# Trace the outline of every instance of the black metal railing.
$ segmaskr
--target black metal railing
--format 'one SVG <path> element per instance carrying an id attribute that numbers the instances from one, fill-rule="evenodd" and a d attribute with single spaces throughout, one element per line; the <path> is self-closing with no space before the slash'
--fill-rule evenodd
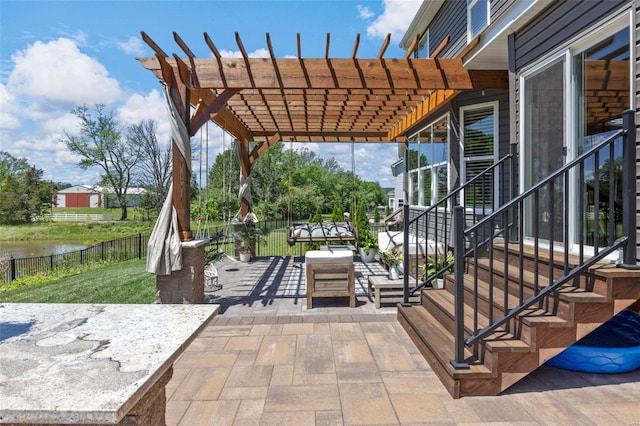
<path id="1" fill-rule="evenodd" d="M 571 282 L 601 260 L 619 250 L 623 250 L 622 263 L 628 267 L 636 267 L 636 149 L 634 111 L 627 111 L 622 115 L 624 128 L 482 218 L 473 215 L 471 223 L 463 206 L 454 206 L 455 320 L 455 358 L 452 365 L 465 368 L 464 347 L 478 348 L 478 343 L 487 336 L 503 326 L 508 330 L 510 320 L 537 303 L 561 286 Z M 481 326 L 478 321 L 479 304 L 477 268 L 473 268 L 473 294 L 466 297 L 475 313 L 473 319 L 464 320 L 465 288 L 463 283 L 467 258 L 475 266 L 480 258 L 484 258 L 488 265 L 488 325 Z M 525 244 L 528 249 L 533 272 L 533 285 L 525 287 L 523 273 Z M 519 266 L 520 275 L 515 288 L 509 278 L 509 263 Z M 493 273 L 498 266 L 498 261 L 503 265 L 502 278 Z M 502 245 L 502 258 L 493 255 L 498 243 Z M 515 254 L 510 254 L 510 246 L 514 248 Z M 577 182 L 574 190 L 570 182 Z M 517 295 L 515 302 L 509 295 Z"/>
<path id="2" fill-rule="evenodd" d="M 15 258 L 11 256 L 0 259 L 0 283 L 8 283 L 16 279 L 45 273 L 57 268 L 89 264 L 104 261 L 123 261 L 137 259 L 141 259 L 146 256 L 147 250 L 148 235 L 140 234 L 120 238 L 108 241 L 104 241 L 84 249 L 65 253 L 23 258 Z"/>
<path id="3" fill-rule="evenodd" d="M 420 209 L 405 205 L 403 216 L 410 219 L 404 221 L 404 232 L 405 238 L 403 253 L 409 253 L 404 258 L 404 270 L 410 272 L 404 274 L 404 303 L 408 304 L 409 297 L 426 286 L 431 285 L 455 268 L 455 262 L 451 252 L 454 246 L 453 223 L 453 208 L 463 203 L 469 207 L 466 214 L 470 220 L 484 217 L 513 198 L 516 192 L 517 166 L 517 146 L 512 144 L 510 153 L 457 188 L 451 191 L 448 195 L 429 207 Z"/>

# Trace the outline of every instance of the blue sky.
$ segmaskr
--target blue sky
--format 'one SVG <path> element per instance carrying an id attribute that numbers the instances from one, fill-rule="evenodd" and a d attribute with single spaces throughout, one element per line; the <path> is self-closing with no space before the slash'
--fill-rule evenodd
<path id="1" fill-rule="evenodd" d="M 184 55 L 172 39 L 175 30 L 197 56 L 212 56 L 202 37 L 206 31 L 224 56 L 238 56 L 235 32 L 239 32 L 244 46 L 251 56 L 267 56 L 265 34 L 269 32 L 276 55 L 280 57 L 297 54 L 296 34 L 300 32 L 303 57 L 324 57 L 326 34 L 331 33 L 330 57 L 351 57 L 357 33 L 361 35 L 358 58 L 376 57 L 387 32 L 393 36 L 385 57 L 401 57 L 404 52 L 397 47 L 422 0 L 341 0 L 253 1 L 239 0 L 217 1 L 46 1 L 0 0 L 0 149 L 21 158 L 43 170 L 45 179 L 76 184 L 97 184 L 100 170 L 81 170 L 77 165 L 79 159 L 69 152 L 61 140 L 77 131 L 77 121 L 71 112 L 76 106 L 102 104 L 114 111 L 121 125 L 152 119 L 158 123 L 158 139 L 161 144 L 169 144 L 169 132 L 159 83 L 153 74 L 143 68 L 134 58 L 153 54 L 141 40 L 140 31 L 146 31 L 166 53 Z M 397 158 L 393 146 L 358 144 L 355 149 L 356 173 L 365 180 L 379 181 L 383 186 L 394 186 L 389 167 Z M 308 144 L 318 155 L 336 157 L 347 171 L 351 169 L 351 147 L 347 144 Z M 212 126 L 209 130 L 210 159 L 221 151 L 224 141 L 228 146 L 231 138 L 224 139 Z"/>

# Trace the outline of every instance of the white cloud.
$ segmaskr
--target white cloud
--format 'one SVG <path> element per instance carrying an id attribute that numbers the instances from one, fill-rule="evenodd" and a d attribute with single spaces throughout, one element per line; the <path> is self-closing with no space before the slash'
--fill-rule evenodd
<path id="1" fill-rule="evenodd" d="M 74 41 L 76 45 L 83 46 L 88 46 L 88 36 L 86 32 L 82 30 L 77 30 L 73 31 L 68 29 L 68 27 L 64 25 L 60 25 L 55 31 L 58 36 L 62 38 L 70 39 Z"/>
<path id="2" fill-rule="evenodd" d="M 375 15 L 374 14 L 368 7 L 360 5 L 356 5 L 356 7 L 359 13 L 359 17 L 366 20 L 371 18 Z"/>
<path id="3" fill-rule="evenodd" d="M 269 51 L 264 48 L 259 48 L 252 52 L 247 53 L 248 57 L 253 58 L 269 58 L 270 56 Z M 239 51 L 232 51 L 223 49 L 219 51 L 221 56 L 227 58 L 241 58 L 243 54 Z"/>
<path id="4" fill-rule="evenodd" d="M 143 120 L 153 120 L 158 123 L 167 121 L 166 108 L 162 96 L 158 90 L 153 89 L 146 95 L 136 93 L 132 94 L 117 111 L 117 119 L 123 124 L 132 124 L 137 123 Z"/>
<path id="5" fill-rule="evenodd" d="M 125 125 L 137 124 L 143 120 L 151 120 L 155 121 L 157 127 L 156 132 L 157 139 L 160 146 L 168 146 L 171 139 L 171 130 L 163 97 L 158 90 L 153 89 L 146 95 L 135 93 L 129 97 L 121 107 L 117 109 L 116 118 L 120 124 Z"/>
<path id="6" fill-rule="evenodd" d="M 62 139 L 66 137 L 65 132 L 72 134 L 78 134 L 80 129 L 80 122 L 76 116 L 70 112 L 60 115 L 58 115 L 40 122 L 40 130 L 47 134 L 53 135 Z"/>
<path id="7" fill-rule="evenodd" d="M 15 100 L 15 96 L 8 91 L 4 85 L 0 83 L 0 129 L 9 130 L 17 130 L 21 125 L 19 118 L 13 113 L 16 111 Z"/>
<path id="8" fill-rule="evenodd" d="M 125 53 L 129 55 L 142 55 L 144 52 L 144 48 L 141 40 L 137 37 L 132 36 L 125 42 L 118 42 L 116 43 L 119 49 Z"/>
<path id="9" fill-rule="evenodd" d="M 41 101 L 33 103 L 40 108 L 52 107 L 51 103 L 58 104 L 57 107 L 69 108 L 84 104 L 111 104 L 121 98 L 121 91 L 118 81 L 109 76 L 104 66 L 96 60 L 81 52 L 75 42 L 69 39 L 62 38 L 45 43 L 38 41 L 21 51 L 16 52 L 12 56 L 15 66 L 9 76 L 7 87 L 11 92 L 17 95 L 36 98 Z"/>
<path id="10" fill-rule="evenodd" d="M 384 38 L 389 33 L 391 33 L 393 42 L 399 42 L 409 26 L 419 7 L 422 3 L 422 0 L 383 0 L 384 12 L 373 21 L 367 28 L 367 36 L 375 38 Z"/>

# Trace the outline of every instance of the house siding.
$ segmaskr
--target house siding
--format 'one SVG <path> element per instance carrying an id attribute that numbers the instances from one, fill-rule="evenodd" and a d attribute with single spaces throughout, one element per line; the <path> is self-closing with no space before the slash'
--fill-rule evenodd
<path id="1" fill-rule="evenodd" d="M 496 22 L 495 20 L 499 19 L 501 15 L 507 11 L 515 2 L 515 0 L 492 0 L 490 3 L 490 23 Z"/>
<path id="2" fill-rule="evenodd" d="M 555 3 L 541 13 L 521 30 L 516 33 L 514 38 L 515 48 L 515 66 L 517 71 L 530 64 L 535 62 L 575 37 L 587 28 L 594 25 L 614 13 L 630 1 L 626 0 L 607 0 L 603 1 L 587 0 L 580 1 L 563 1 Z"/>
<path id="3" fill-rule="evenodd" d="M 640 38 L 640 0 L 606 0 L 602 1 L 588 0 L 581 1 L 562 1 L 552 5 L 541 13 L 513 36 L 513 49 L 510 53 L 512 57 L 513 71 L 517 72 L 512 89 L 515 95 L 515 117 L 511 117 L 516 126 L 515 134 L 519 139 L 518 128 L 520 113 L 519 73 L 524 68 L 536 62 L 565 45 L 570 40 L 574 39 L 582 32 L 624 9 L 626 5 L 633 3 L 635 11 L 635 28 L 632 32 L 632 45 L 636 46 Z M 635 106 L 640 105 L 640 77 L 637 72 L 640 66 L 640 49 L 636 47 L 635 52 L 636 75 L 635 80 Z M 640 206 L 640 167 L 636 166 L 636 193 L 637 205 Z M 637 242 L 640 243 L 640 212 L 637 206 L 636 213 L 636 228 Z M 640 142 L 640 117 L 636 111 L 636 140 Z M 640 244 L 636 248 L 636 258 L 640 258 Z M 638 151 L 638 145 L 636 145 L 637 158 L 640 158 Z"/>
<path id="4" fill-rule="evenodd" d="M 498 101 L 498 158 L 502 158 L 510 152 L 509 97 L 508 91 L 488 90 L 484 92 L 476 91 L 463 92 L 446 105 L 436 111 L 414 128 L 414 130 L 420 129 L 437 118 L 448 112 L 450 116 L 450 124 L 452 128 L 450 135 L 450 187 L 455 188 L 459 186 L 459 177 L 460 155 L 459 147 L 460 123 L 460 108 L 485 103 Z M 437 239 L 450 245 L 452 244 L 450 216 L 445 217 L 444 212 L 439 211 L 431 216 L 429 222 L 429 229 L 425 229 L 425 221 L 418 221 L 409 232 L 415 235 L 426 235 L 428 239 Z M 413 205 L 408 215 L 411 220 L 425 210 Z M 509 181 L 504 183 L 508 185 Z M 436 223 L 438 228 L 436 232 Z"/>
<path id="5" fill-rule="evenodd" d="M 632 42 L 635 47 L 635 68 L 636 72 L 635 89 L 635 105 L 636 111 L 635 115 L 636 129 L 636 240 L 638 244 L 636 247 L 636 259 L 640 259 L 640 188 L 640 169 L 638 161 L 640 158 L 640 154 L 638 151 L 638 142 L 640 142 L 640 117 L 638 113 L 638 105 L 640 105 L 640 76 L 637 71 L 640 70 L 640 49 L 638 46 L 638 40 L 640 40 L 640 0 L 634 0 L 635 16 L 635 27 L 633 32 L 632 30 Z"/>
<path id="6" fill-rule="evenodd" d="M 448 35 L 451 35 L 450 42 L 440 56 L 444 58 L 451 57 L 455 57 L 466 45 L 466 28 L 467 24 L 466 13 L 466 1 L 455 1 L 447 1 L 439 10 L 429 26 L 429 49 L 432 53 Z"/>

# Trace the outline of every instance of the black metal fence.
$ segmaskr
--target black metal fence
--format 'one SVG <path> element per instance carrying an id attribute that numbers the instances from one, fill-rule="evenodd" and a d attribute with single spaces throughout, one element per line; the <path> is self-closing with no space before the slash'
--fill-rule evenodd
<path id="1" fill-rule="evenodd" d="M 313 243 L 301 242 L 290 245 L 287 238 L 288 236 L 289 225 L 286 220 L 278 219 L 260 221 L 257 226 L 262 230 L 261 236 L 257 239 L 255 252 L 256 256 L 303 256 L 307 250 L 317 249 L 321 245 L 340 245 L 340 242 L 327 242 L 325 243 L 320 240 Z M 236 244 L 238 240 L 233 224 L 219 226 L 210 227 L 199 235 L 197 231 L 195 235 L 199 238 L 208 238 L 210 242 L 207 250 L 211 253 L 223 252 L 231 256 L 235 256 Z"/>
<path id="2" fill-rule="evenodd" d="M 0 258 L 0 284 L 7 283 L 22 277 L 45 273 L 55 268 L 88 264 L 100 261 L 111 260 L 124 261 L 146 257 L 149 235 L 139 234 L 100 243 L 82 250 L 59 254 L 45 256 L 24 258 Z M 290 245 L 287 240 L 289 226 L 286 220 L 273 219 L 259 222 L 257 226 L 263 231 L 256 243 L 256 256 L 303 256 L 307 250 L 315 249 L 321 245 L 340 244 L 338 243 L 298 243 Z M 232 256 L 236 255 L 236 247 L 238 240 L 234 225 L 230 224 L 215 226 L 209 226 L 203 230 L 193 230 L 196 238 L 209 240 L 206 250 L 210 259 L 217 253 L 223 252 L 228 255 Z"/>
<path id="3" fill-rule="evenodd" d="M 90 264 L 102 261 L 126 261 L 146 257 L 148 237 L 144 233 L 102 242 L 84 249 L 66 253 L 35 257 L 21 258 L 0 258 L 0 283 L 8 283 L 16 279 L 45 273 L 56 268 Z"/>

